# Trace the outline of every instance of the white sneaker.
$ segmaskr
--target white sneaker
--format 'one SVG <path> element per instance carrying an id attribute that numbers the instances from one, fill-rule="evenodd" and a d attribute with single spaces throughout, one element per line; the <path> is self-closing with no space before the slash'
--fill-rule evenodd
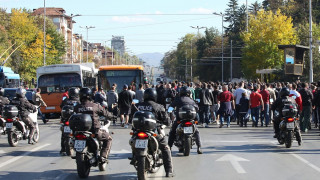
<path id="1" fill-rule="evenodd" d="M 128 128 L 128 124 L 124 124 L 126 125 L 123 127 Z"/>
<path id="2" fill-rule="evenodd" d="M 206 127 L 207 125 L 208 124 L 204 123 L 203 122 L 202 127 Z"/>

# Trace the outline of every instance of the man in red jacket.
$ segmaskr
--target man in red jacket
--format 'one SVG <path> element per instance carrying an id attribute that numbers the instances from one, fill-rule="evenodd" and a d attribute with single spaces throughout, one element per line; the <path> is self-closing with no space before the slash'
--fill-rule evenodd
<path id="1" fill-rule="evenodd" d="M 262 97 L 262 95 L 258 93 L 258 86 L 254 85 L 253 90 L 253 91 L 250 95 L 250 100 L 251 114 L 253 122 L 252 126 L 255 127 L 259 126 L 258 125 L 260 109 L 261 107 L 261 111 L 264 111 L 264 105 Z"/>
<path id="2" fill-rule="evenodd" d="M 262 97 L 264 104 L 264 109 L 265 110 L 261 111 L 261 126 L 263 126 L 263 123 L 265 119 L 265 126 L 268 127 L 269 123 L 269 109 L 270 105 L 268 104 L 270 104 L 269 100 L 270 98 L 270 94 L 268 90 L 267 91 L 267 87 L 265 84 L 260 87 L 262 87 L 262 91 L 260 91 L 260 93 L 262 96 Z"/>

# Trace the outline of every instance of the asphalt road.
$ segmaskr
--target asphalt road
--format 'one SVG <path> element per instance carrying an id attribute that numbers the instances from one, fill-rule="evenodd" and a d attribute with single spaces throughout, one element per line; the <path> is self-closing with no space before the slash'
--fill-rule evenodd
<path id="1" fill-rule="evenodd" d="M 192 149 L 190 156 L 186 157 L 179 153 L 176 147 L 173 148 L 173 165 L 176 176 L 172 179 L 196 180 L 217 179 L 238 179 L 253 180 L 288 179 L 293 180 L 310 179 L 319 179 L 320 173 L 320 163 L 319 158 L 320 148 L 320 138 L 318 130 L 312 130 L 307 134 L 303 134 L 303 144 L 299 147 L 295 141 L 292 148 L 288 149 L 282 145 L 278 145 L 277 141 L 272 138 L 273 132 L 272 127 L 266 128 L 259 127 L 257 128 L 240 128 L 233 124 L 230 128 L 218 128 L 217 125 L 213 125 L 209 128 L 200 128 L 204 154 L 200 155 L 196 154 L 196 148 Z M 59 120 L 50 120 L 48 124 L 44 125 L 40 120 L 40 142 L 35 145 L 28 145 L 26 141 L 20 141 L 18 147 L 10 147 L 7 142 L 7 136 L 0 136 L 0 179 L 22 179 L 26 180 L 31 179 L 79 179 L 77 174 L 75 161 L 69 157 L 59 155 L 60 145 L 60 139 Z M 130 129 L 125 129 L 118 126 L 111 126 L 110 131 L 114 131 L 113 140 L 113 145 L 106 172 L 100 172 L 96 166 L 92 168 L 88 179 L 114 179 L 121 180 L 136 179 L 136 171 L 129 163 L 128 157 L 132 155 L 128 142 Z M 161 168 L 158 173 L 149 175 L 150 179 L 166 179 L 163 168 Z"/>

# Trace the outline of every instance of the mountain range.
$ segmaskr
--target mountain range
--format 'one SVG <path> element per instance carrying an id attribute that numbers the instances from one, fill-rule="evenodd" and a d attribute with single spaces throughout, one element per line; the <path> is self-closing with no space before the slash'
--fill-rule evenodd
<path id="1" fill-rule="evenodd" d="M 155 53 L 144 53 L 137 55 L 139 58 L 146 62 L 146 64 L 150 65 L 151 66 L 160 66 L 160 63 L 164 56 L 162 53 L 157 53 L 157 52 Z"/>

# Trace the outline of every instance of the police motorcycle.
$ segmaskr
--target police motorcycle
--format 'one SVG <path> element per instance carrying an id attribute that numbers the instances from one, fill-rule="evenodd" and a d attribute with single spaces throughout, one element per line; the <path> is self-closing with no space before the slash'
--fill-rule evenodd
<path id="1" fill-rule="evenodd" d="M 294 137 L 297 141 L 299 146 L 301 145 L 302 141 L 302 139 L 300 131 L 298 124 L 298 120 L 300 120 L 296 117 L 298 112 L 297 106 L 294 104 L 285 104 L 282 110 L 282 114 L 283 118 L 281 120 L 279 127 L 280 131 L 278 137 L 277 137 L 279 144 L 285 144 L 286 149 L 287 148 L 289 148 L 293 145 L 292 144 Z M 276 114 L 280 113 L 278 112 L 274 113 Z"/>
<path id="2" fill-rule="evenodd" d="M 61 116 L 61 125 L 60 129 L 62 133 L 62 135 L 63 143 L 65 147 L 65 151 L 68 156 L 74 156 L 74 150 L 72 145 L 70 142 L 70 133 L 72 133 L 72 131 L 70 127 L 69 119 L 74 113 L 74 106 L 68 105 L 66 105 L 62 107 Z"/>
<path id="3" fill-rule="evenodd" d="M 195 121 L 196 117 L 196 112 L 197 114 L 195 107 L 191 105 L 185 105 L 178 109 L 178 114 L 180 121 L 176 122 L 179 124 L 176 129 L 176 136 L 174 142 L 175 146 L 177 146 L 179 150 L 179 152 L 183 152 L 184 156 L 189 156 L 191 150 L 193 145 L 195 145 L 195 140 L 194 135 L 196 128 L 197 121 Z M 174 108 L 170 107 L 167 112 L 172 112 Z"/>
<path id="4" fill-rule="evenodd" d="M 8 136 L 8 142 L 10 146 L 15 147 L 18 145 L 19 140 L 27 140 L 27 139 L 29 135 L 30 131 L 28 127 L 19 117 L 19 111 L 17 107 L 13 105 L 5 105 L 3 109 L 3 116 L 6 121 L 6 129 Z M 40 136 L 40 132 L 37 120 L 38 109 L 34 112 L 30 112 L 29 117 L 35 125 L 35 129 L 33 137 L 33 140 L 36 144 L 39 140 Z"/>
<path id="5" fill-rule="evenodd" d="M 89 176 L 90 171 L 91 167 L 98 167 L 100 171 L 106 171 L 107 162 L 101 162 L 99 156 L 102 146 L 102 142 L 98 141 L 94 134 L 90 131 L 92 128 L 93 120 L 89 114 L 84 114 L 78 113 L 80 114 L 74 114 L 70 117 L 69 121 L 70 127 L 72 131 L 71 137 L 70 144 L 76 152 L 76 156 L 71 158 L 77 159 L 76 160 L 78 176 L 81 178 L 85 178 Z M 108 124 L 100 128 L 107 131 L 110 124 L 109 122 Z"/>

